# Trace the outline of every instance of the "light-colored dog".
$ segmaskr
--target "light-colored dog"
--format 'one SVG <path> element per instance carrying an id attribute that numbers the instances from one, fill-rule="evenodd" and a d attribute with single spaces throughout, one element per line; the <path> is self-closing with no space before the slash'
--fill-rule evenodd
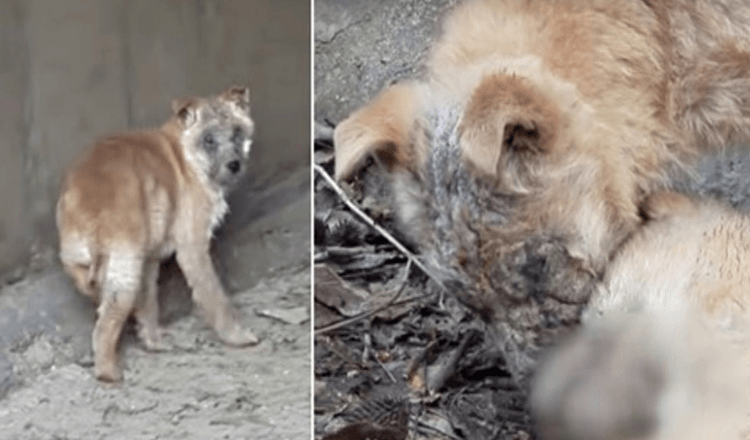
<path id="1" fill-rule="evenodd" d="M 579 319 L 580 309 L 594 296 L 590 311 L 598 310 L 606 317 L 588 320 L 582 336 L 573 340 L 539 385 L 537 408 L 550 439 L 640 438 L 736 438 L 747 409 L 746 310 L 750 310 L 746 270 L 748 220 L 723 208 L 682 200 L 680 196 L 659 194 L 703 152 L 750 141 L 750 2 L 736 0 L 466 0 L 447 15 L 440 37 L 432 48 L 424 78 L 393 84 L 335 128 L 336 178 L 355 179 L 371 156 L 386 167 L 401 227 L 445 285 L 500 329 L 510 370 L 521 381 L 535 368 L 537 350 Z M 633 318 L 617 318 L 632 307 L 640 308 Z M 598 328 L 605 342 L 596 346 Z M 561 383 L 552 383 L 558 369 Z"/>
<path id="2" fill-rule="evenodd" d="M 701 152 L 750 139 L 750 3 L 738 0 L 466 0 L 448 14 L 427 63 L 428 71 L 422 79 L 395 84 L 339 124 L 334 132 L 337 179 L 354 178 L 371 156 L 387 167 L 392 183 L 393 202 L 405 233 L 453 291 L 489 319 L 496 319 L 507 338 L 511 368 L 521 377 L 534 363 L 532 354 L 548 335 L 577 320 L 579 306 L 587 301 L 617 249 L 643 225 L 642 207 L 651 194 L 668 186 L 674 173 L 681 172 Z"/>
<path id="3" fill-rule="evenodd" d="M 92 151 L 68 173 L 64 181 L 57 207 L 57 222 L 60 238 L 60 255 L 65 269 L 81 292 L 98 303 L 97 318 L 93 334 L 96 378 L 108 381 L 121 380 L 122 374 L 117 361 L 116 350 L 122 327 L 129 316 L 134 315 L 139 326 L 139 335 L 148 349 L 159 349 L 161 341 L 158 325 L 157 280 L 160 261 L 174 253 L 192 291 L 194 300 L 221 340 L 228 344 L 241 346 L 257 342 L 255 336 L 241 326 L 215 272 L 209 253 L 212 232 L 227 212 L 226 193 L 245 171 L 254 128 L 250 115 L 249 90 L 235 86 L 214 97 L 196 97 L 173 102 L 173 116 L 161 127 L 151 130 L 127 132 L 103 138 L 96 142 Z"/>
<path id="4" fill-rule="evenodd" d="M 700 202 L 675 194 L 657 194 L 648 205 L 652 219 L 619 250 L 584 314 L 582 326 L 573 337 L 554 348 L 543 362 L 534 382 L 532 406 L 544 440 L 564 440 L 644 439 L 656 440 L 743 439 L 750 431 L 750 293 L 750 217 L 710 202 Z"/>

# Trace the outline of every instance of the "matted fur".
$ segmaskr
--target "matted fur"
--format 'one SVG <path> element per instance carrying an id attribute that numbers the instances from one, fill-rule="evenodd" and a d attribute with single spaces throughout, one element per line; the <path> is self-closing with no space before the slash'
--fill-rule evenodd
<path id="1" fill-rule="evenodd" d="M 159 349 L 161 345 L 158 323 L 157 280 L 160 261 L 175 253 L 179 264 L 193 292 L 193 298 L 206 319 L 225 343 L 244 346 L 258 341 L 255 336 L 241 326 L 215 272 L 209 253 L 212 232 L 227 212 L 226 193 L 244 172 L 254 129 L 249 110 L 249 93 L 246 88 L 233 87 L 216 96 L 190 98 L 173 102 L 173 116 L 159 128 L 122 133 L 102 138 L 95 143 L 92 150 L 65 176 L 57 207 L 57 222 L 60 239 L 60 255 L 64 267 L 80 291 L 98 303 L 97 319 L 92 342 L 95 358 L 96 378 L 111 381 L 122 379 L 116 356 L 117 345 L 124 322 L 132 313 L 138 322 L 140 336 L 148 349 Z"/>
<path id="2" fill-rule="evenodd" d="M 345 180 L 359 171 L 370 154 L 379 157 L 395 180 L 393 200 L 406 231 L 457 294 L 503 328 L 512 354 L 511 369 L 522 377 L 528 369 L 537 346 L 576 318 L 618 248 L 642 226 L 644 203 L 653 192 L 669 186 L 674 170 L 683 170 L 701 152 L 748 140 L 750 127 L 750 4 L 737 0 L 672 0 L 656 1 L 620 0 L 467 0 L 445 16 L 442 34 L 431 50 L 426 77 L 390 87 L 335 128 L 336 178 Z"/>

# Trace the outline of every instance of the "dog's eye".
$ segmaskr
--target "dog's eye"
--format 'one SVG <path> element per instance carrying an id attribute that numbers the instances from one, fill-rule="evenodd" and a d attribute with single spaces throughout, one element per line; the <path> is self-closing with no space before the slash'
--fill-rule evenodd
<path id="1" fill-rule="evenodd" d="M 236 125 L 233 129 L 233 131 L 231 139 L 232 143 L 236 144 L 241 142 L 242 141 L 244 137 L 244 133 L 241 127 Z"/>
<path id="2" fill-rule="evenodd" d="M 210 150 L 214 150 L 216 147 L 216 141 L 212 133 L 205 133 L 203 137 L 203 144 L 205 149 Z"/>

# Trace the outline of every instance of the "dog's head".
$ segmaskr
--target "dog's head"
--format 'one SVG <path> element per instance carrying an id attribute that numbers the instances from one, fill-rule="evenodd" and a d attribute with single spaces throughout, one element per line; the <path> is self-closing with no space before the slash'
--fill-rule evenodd
<path id="1" fill-rule="evenodd" d="M 217 95 L 205 98 L 195 97 L 174 101 L 172 107 L 174 114 L 181 128 L 181 141 L 188 159 L 199 168 L 209 181 L 224 189 L 230 189 L 242 176 L 246 168 L 254 131 L 254 124 L 250 115 L 249 90 L 244 87 L 232 87 Z"/>
<path id="2" fill-rule="evenodd" d="M 442 83 L 397 84 L 387 89 L 375 100 L 338 125 L 335 134 L 337 179 L 349 179 L 361 172 L 368 156 L 383 164 L 392 182 L 393 201 L 406 234 L 458 295 L 487 317 L 496 317 L 538 335 L 541 329 L 559 327 L 563 321 L 575 319 L 579 305 L 586 302 L 612 252 L 639 221 L 632 170 L 624 169 L 616 150 L 610 147 L 605 125 L 597 124 L 575 88 L 531 65 L 481 73 L 466 91 L 457 93 Z"/>

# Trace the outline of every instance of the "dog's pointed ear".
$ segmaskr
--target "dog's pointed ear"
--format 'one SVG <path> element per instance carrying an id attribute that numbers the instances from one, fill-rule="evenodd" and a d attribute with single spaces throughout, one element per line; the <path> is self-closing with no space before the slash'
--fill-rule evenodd
<path id="1" fill-rule="evenodd" d="M 172 101 L 172 109 L 173 113 L 182 124 L 184 127 L 188 127 L 197 121 L 196 103 L 194 98 L 185 98 L 183 99 L 176 99 Z"/>
<path id="2" fill-rule="evenodd" d="M 464 158 L 479 170 L 491 176 L 498 176 L 504 163 L 509 162 L 502 158 L 511 156 L 522 160 L 529 160 L 549 152 L 554 145 L 559 117 L 553 106 L 530 85 L 524 80 L 511 75 L 500 74 L 487 77 L 478 86 L 468 104 L 461 125 L 461 145 Z"/>
<path id="3" fill-rule="evenodd" d="M 424 146 L 415 139 L 416 117 L 419 105 L 415 86 L 411 83 L 402 83 L 390 86 L 382 92 L 369 104 L 355 112 L 337 126 L 334 132 L 335 158 L 335 177 L 339 180 L 348 178 L 361 169 L 367 157 L 374 156 L 391 171 L 401 168 L 413 169 L 424 157 Z"/>
<path id="4" fill-rule="evenodd" d="M 250 92 L 248 87 L 240 86 L 235 85 L 223 91 L 220 96 L 226 100 L 236 105 L 240 108 L 249 113 L 250 111 Z"/>

